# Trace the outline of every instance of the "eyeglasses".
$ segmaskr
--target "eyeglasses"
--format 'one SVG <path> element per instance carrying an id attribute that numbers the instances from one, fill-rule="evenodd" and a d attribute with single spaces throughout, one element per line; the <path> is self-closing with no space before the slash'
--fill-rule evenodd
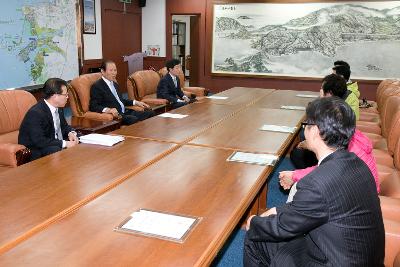
<path id="1" fill-rule="evenodd" d="M 304 130 L 306 126 L 309 125 L 315 125 L 317 124 L 306 122 L 301 122 L 301 126 Z"/>
<path id="2" fill-rule="evenodd" d="M 67 93 L 61 94 L 63 93 L 59 94 L 57 95 L 61 95 L 65 97 L 68 97 L 68 90 Z"/>

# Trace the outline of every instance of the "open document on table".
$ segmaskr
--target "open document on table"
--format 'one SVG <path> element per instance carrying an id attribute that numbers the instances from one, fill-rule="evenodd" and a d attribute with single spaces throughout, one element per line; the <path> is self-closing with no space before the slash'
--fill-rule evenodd
<path id="1" fill-rule="evenodd" d="M 295 127 L 288 126 L 270 125 L 264 125 L 258 130 L 267 131 L 278 132 L 289 133 L 293 133 L 295 132 L 297 128 Z"/>
<path id="2" fill-rule="evenodd" d="M 81 136 L 79 139 L 81 143 L 90 144 L 94 144 L 108 146 L 113 146 L 113 145 L 122 141 L 126 139 L 123 136 L 99 134 L 89 134 L 87 135 Z"/>
<path id="3" fill-rule="evenodd" d="M 160 116 L 158 117 L 170 118 L 181 119 L 187 117 L 188 115 L 179 114 L 171 113 L 165 112 L 167 113 L 163 113 L 157 116 Z"/>
<path id="4" fill-rule="evenodd" d="M 279 157 L 275 155 L 271 154 L 267 154 L 253 153 L 244 152 L 236 151 L 229 156 L 231 157 L 228 157 L 227 161 L 232 161 L 245 163 L 261 165 L 268 165 L 273 166 L 277 161 Z"/>
<path id="5" fill-rule="evenodd" d="M 119 226 L 115 228 L 116 231 L 144 235 L 173 241 L 183 243 L 189 233 L 199 221 L 201 219 L 197 217 L 179 215 L 175 214 L 161 212 L 144 209 L 141 209 L 131 214 L 129 218 L 122 222 Z"/>

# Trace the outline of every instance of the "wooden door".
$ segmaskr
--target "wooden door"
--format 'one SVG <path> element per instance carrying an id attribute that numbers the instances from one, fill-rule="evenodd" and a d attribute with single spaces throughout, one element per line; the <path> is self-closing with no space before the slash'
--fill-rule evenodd
<path id="1" fill-rule="evenodd" d="M 116 64 L 118 71 L 117 81 L 122 92 L 126 92 L 126 83 L 128 75 L 128 63 L 123 61 L 123 56 L 142 51 L 141 50 L 141 9 L 134 5 L 135 1 L 131 4 L 126 4 L 126 9 L 124 12 L 123 4 L 116 1 L 102 1 L 102 47 L 103 59 L 113 60 Z"/>
<path id="2" fill-rule="evenodd" d="M 190 53 L 191 57 L 190 76 L 189 85 L 192 86 L 199 86 L 199 42 L 200 20 L 200 16 L 196 15 L 197 16 L 191 16 L 190 19 Z"/>

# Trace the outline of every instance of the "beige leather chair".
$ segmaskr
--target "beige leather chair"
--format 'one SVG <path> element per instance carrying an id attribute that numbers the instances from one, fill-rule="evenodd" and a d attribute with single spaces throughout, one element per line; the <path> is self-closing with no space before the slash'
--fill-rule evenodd
<path id="1" fill-rule="evenodd" d="M 87 74 L 81 75 L 71 81 L 68 87 L 69 91 L 69 101 L 73 117 L 82 117 L 94 120 L 103 121 L 109 121 L 113 120 L 113 116 L 110 114 L 93 112 L 89 111 L 90 93 L 90 89 L 94 82 L 101 78 L 101 73 L 95 73 L 91 74 Z"/>
<path id="2" fill-rule="evenodd" d="M 141 70 L 143 71 L 138 71 L 132 74 L 128 77 L 127 84 L 127 90 L 129 98 L 138 100 L 150 105 L 153 110 L 161 110 L 166 111 L 168 108 L 168 101 L 165 99 L 158 99 L 156 93 L 157 95 L 157 87 L 160 80 L 159 76 L 156 71 L 150 70 Z"/>
<path id="3" fill-rule="evenodd" d="M 181 69 L 179 76 L 179 77 L 181 88 L 185 95 L 186 95 L 189 97 L 193 94 L 197 96 L 195 97 L 203 97 L 208 95 L 209 91 L 206 89 L 202 87 L 186 87 L 185 84 L 185 79 L 183 71 Z M 160 77 L 164 77 L 168 72 L 166 67 L 162 67 L 158 72 L 160 76 Z"/>
<path id="4" fill-rule="evenodd" d="M 400 95 L 400 92 L 396 88 L 400 87 L 400 80 L 386 79 L 381 82 L 378 87 L 376 93 L 376 102 L 369 101 L 367 102 L 372 102 L 373 106 L 369 108 L 360 108 L 360 115 L 359 122 L 362 121 L 375 122 L 379 122 L 379 114 L 382 109 L 383 108 L 388 97 L 392 95 Z"/>
<path id="5" fill-rule="evenodd" d="M 18 144 L 19 127 L 27 111 L 37 102 L 35 98 L 31 93 L 21 90 L 11 90 L 13 91 L 2 90 L 0 93 L 0 172 L 20 165 L 29 161 L 30 155 L 30 150 L 24 146 Z"/>

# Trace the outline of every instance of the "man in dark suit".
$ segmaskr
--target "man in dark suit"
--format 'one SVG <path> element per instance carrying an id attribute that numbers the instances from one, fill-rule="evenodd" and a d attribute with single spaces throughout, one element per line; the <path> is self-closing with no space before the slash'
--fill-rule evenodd
<path id="1" fill-rule="evenodd" d="M 24 118 L 21 124 L 19 132 L 18 143 L 24 145 L 32 151 L 31 160 L 33 160 L 59 151 L 63 148 L 67 148 L 72 147 L 79 143 L 76 133 L 66 122 L 62 108 L 64 107 L 67 102 L 68 98 L 67 83 L 63 80 L 56 78 L 52 78 L 47 80 L 43 87 L 44 95 L 44 99 L 40 101 L 29 109 Z"/>
<path id="2" fill-rule="evenodd" d="M 168 73 L 160 81 L 157 88 L 157 98 L 167 99 L 173 108 L 178 108 L 185 105 L 191 101 L 187 96 L 185 96 L 181 89 L 179 78 L 179 73 L 181 69 L 180 61 L 176 59 L 173 59 L 166 62 L 166 66 Z"/>
<path id="3" fill-rule="evenodd" d="M 112 114 L 114 118 L 122 117 L 122 124 L 126 125 L 130 125 L 142 120 L 149 118 L 156 114 L 150 109 L 149 105 L 140 101 L 126 99 L 121 96 L 119 92 L 119 88 L 116 82 L 117 70 L 115 63 L 109 60 L 107 60 L 102 63 L 101 68 L 102 78 L 95 82 L 91 87 L 89 109 L 91 111 L 101 113 L 108 113 Z M 142 111 L 138 111 L 126 108 L 126 106 L 137 106 L 142 109 Z"/>
<path id="4" fill-rule="evenodd" d="M 379 199 L 373 177 L 366 164 L 353 153 L 347 151 L 346 148 L 355 130 L 355 115 L 349 106 L 342 100 L 336 97 L 317 98 L 306 109 L 307 121 L 303 124 L 308 147 L 315 152 L 319 161 L 316 169 L 297 183 L 297 191 L 292 202 L 276 208 L 271 209 L 259 216 L 253 216 L 248 219 L 244 251 L 244 266 L 251 266 L 383 266 L 385 241 L 385 235 Z"/>

